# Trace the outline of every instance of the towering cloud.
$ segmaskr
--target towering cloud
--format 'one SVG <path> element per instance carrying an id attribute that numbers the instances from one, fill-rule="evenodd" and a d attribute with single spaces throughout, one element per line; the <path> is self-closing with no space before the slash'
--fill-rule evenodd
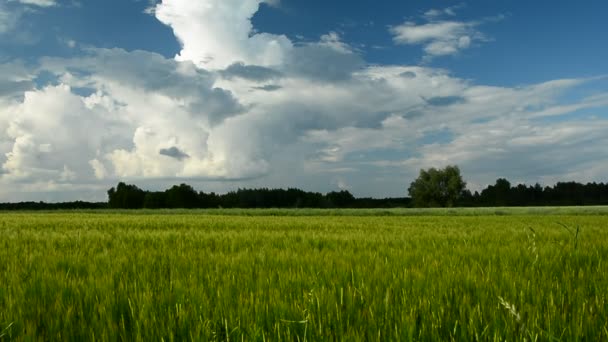
<path id="1" fill-rule="evenodd" d="M 176 59 L 191 61 L 202 67 L 210 69 L 222 69 L 239 62 L 264 66 L 279 65 L 292 47 L 291 42 L 284 36 L 255 32 L 252 24 L 251 19 L 258 9 L 263 0 L 202 0 L 198 1 L 184 0 L 165 0 L 157 5 L 154 12 L 158 20 L 171 27 L 182 45 L 182 50 Z"/>

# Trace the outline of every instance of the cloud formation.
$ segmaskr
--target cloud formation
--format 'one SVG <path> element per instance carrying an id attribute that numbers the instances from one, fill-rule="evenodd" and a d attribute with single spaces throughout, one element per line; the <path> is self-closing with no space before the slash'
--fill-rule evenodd
<path id="1" fill-rule="evenodd" d="M 285 56 L 292 47 L 291 41 L 284 36 L 262 33 L 255 33 L 251 20 L 264 0 L 203 0 L 199 1 L 183 0 L 165 0 L 157 5 L 154 12 L 156 17 L 163 23 L 171 27 L 182 45 L 182 49 L 176 59 L 191 61 L 197 65 L 209 69 L 223 69 L 235 63 L 244 63 L 249 65 L 270 66 L 281 64 Z M 271 1 L 272 5 L 277 1 Z"/>
<path id="2" fill-rule="evenodd" d="M 106 109 L 123 120 L 113 125 L 107 123 L 99 127 L 126 127 L 127 132 L 116 132 L 123 142 L 118 146 L 105 146 L 95 158 L 94 165 L 104 165 L 104 170 L 113 170 L 116 177 L 148 178 L 183 177 L 204 178 L 224 177 L 229 175 L 214 151 L 210 151 L 208 145 L 209 132 L 224 121 L 239 114 L 245 110 L 231 92 L 214 86 L 216 75 L 198 68 L 190 62 L 180 62 L 166 59 L 159 55 L 141 51 L 128 52 L 117 49 L 91 49 L 86 57 L 70 59 L 44 59 L 41 68 L 56 74 L 62 83 L 75 87 L 91 89 L 92 93 L 81 100 Z M 237 173 L 248 174 L 250 170 L 239 168 Z M 168 161 L 165 156 L 178 157 Z M 181 154 L 171 153 L 179 150 Z"/>
<path id="3" fill-rule="evenodd" d="M 470 23 L 447 21 L 422 24 L 419 25 L 413 22 L 408 22 L 392 28 L 391 31 L 394 35 L 394 41 L 399 44 L 424 44 L 424 50 L 428 55 L 433 56 L 453 55 L 462 50 L 470 47 L 473 40 L 479 40 L 482 36 L 480 32 L 475 29 L 476 23 Z"/>
<path id="4" fill-rule="evenodd" d="M 457 5 L 441 9 L 431 9 L 425 12 L 423 17 L 429 20 L 432 20 L 447 16 L 450 17 L 456 16 L 456 11 L 466 6 L 462 3 Z"/>
<path id="5" fill-rule="evenodd" d="M 452 19 L 446 20 L 445 17 L 452 17 L 456 15 L 455 11 L 461 6 L 455 6 L 440 10 L 434 9 L 427 11 L 423 17 L 428 22 L 420 24 L 413 21 L 407 21 L 404 23 L 390 28 L 390 32 L 393 36 L 393 40 L 396 44 L 407 45 L 422 45 L 427 59 L 435 57 L 459 54 L 463 50 L 470 48 L 475 42 L 483 42 L 489 39 L 477 28 L 481 25 L 487 22 L 501 20 L 503 16 L 499 16 L 492 18 L 486 18 L 479 21 L 457 21 Z"/>
<path id="6" fill-rule="evenodd" d="M 57 6 L 57 4 L 56 0 L 13 0 L 11 1 L 16 1 L 22 4 L 37 6 L 42 7 L 48 7 Z"/>
<path id="7" fill-rule="evenodd" d="M 607 142 L 608 118 L 600 115 L 566 117 L 574 111 L 591 111 L 608 106 L 608 92 L 583 98 L 563 97 L 572 90 L 599 79 L 565 79 L 518 87 L 485 86 L 451 75 L 448 71 L 425 66 L 394 66 L 370 65 L 336 33 L 327 33 L 314 42 L 293 45 L 286 37 L 255 32 L 250 21 L 262 1 L 195 1 L 165 0 L 154 11 L 161 21 L 172 27 L 183 48 L 174 60 L 155 53 L 134 50 L 89 48 L 70 58 L 42 58 L 36 67 L 27 68 L 19 61 L 0 64 L 0 180 L 0 200 L 8 200 L 26 191 L 81 191 L 94 189 L 103 198 L 103 189 L 121 179 L 142 184 L 175 183 L 176 179 L 202 182 L 214 192 L 237 186 L 297 186 L 320 192 L 339 185 L 362 195 L 397 196 L 405 194 L 405 185 L 423 167 L 459 164 L 466 175 L 482 186 L 502 175 L 516 181 L 553 181 L 564 177 L 581 181 L 597 179 L 606 169 L 607 152 L 599 146 Z M 455 21 L 435 21 L 402 31 L 404 42 L 427 45 L 440 40 L 453 41 L 476 27 Z M 41 75 L 50 75 L 48 82 L 40 83 Z M 562 120 L 545 121 L 548 117 Z"/>
<path id="8" fill-rule="evenodd" d="M 113 113 L 100 109 L 89 107 L 83 99 L 72 93 L 68 85 L 59 85 L 25 92 L 23 101 L 8 108 L 6 113 L 14 114 L 4 116 L 6 137 L 10 144 L 6 152 L 2 167 L 4 171 L 3 180 L 19 183 L 24 182 L 52 181 L 59 183 L 70 183 L 78 177 L 82 180 L 88 179 L 89 167 L 87 158 L 95 155 L 96 148 L 111 143 L 105 135 L 88 133 L 111 122 Z"/>
<path id="9" fill-rule="evenodd" d="M 164 148 L 159 151 L 160 154 L 169 157 L 181 160 L 188 158 L 189 158 L 189 155 L 182 151 L 178 148 L 174 146 L 169 148 Z"/>

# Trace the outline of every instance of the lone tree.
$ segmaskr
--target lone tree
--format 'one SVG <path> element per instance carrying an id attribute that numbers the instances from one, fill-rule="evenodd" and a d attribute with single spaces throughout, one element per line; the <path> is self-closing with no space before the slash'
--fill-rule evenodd
<path id="1" fill-rule="evenodd" d="M 443 169 L 439 169 L 431 168 L 427 170 L 421 170 L 419 176 L 410 186 L 408 190 L 410 197 L 412 197 L 413 202 L 416 207 L 454 207 L 465 191 L 466 183 L 462 178 L 458 166 L 448 166 Z"/>

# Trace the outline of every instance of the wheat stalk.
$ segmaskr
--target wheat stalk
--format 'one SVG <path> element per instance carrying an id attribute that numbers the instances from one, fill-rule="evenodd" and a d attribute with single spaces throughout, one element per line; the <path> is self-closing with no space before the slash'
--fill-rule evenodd
<path id="1" fill-rule="evenodd" d="M 521 322 L 521 317 L 516 308 L 514 305 L 506 301 L 503 297 L 499 296 L 498 296 L 500 303 L 516 320 L 517 322 Z"/>

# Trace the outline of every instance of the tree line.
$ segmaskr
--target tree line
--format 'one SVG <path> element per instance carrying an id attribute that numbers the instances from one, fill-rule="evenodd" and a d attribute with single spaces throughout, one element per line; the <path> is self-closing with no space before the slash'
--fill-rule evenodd
<path id="1" fill-rule="evenodd" d="M 506 179 L 500 178 L 493 184 L 480 191 L 471 192 L 467 187 L 457 166 L 448 166 L 442 169 L 432 168 L 420 171 L 418 178 L 409 185 L 408 191 L 409 197 L 377 199 L 369 198 L 357 198 L 346 190 L 330 192 L 326 194 L 304 191 L 296 188 L 282 189 L 240 189 L 223 194 L 199 192 L 187 184 L 176 185 L 164 191 L 147 191 L 136 186 L 122 182 L 108 191 L 108 202 L 94 203 L 81 201 L 58 203 L 30 202 L 12 203 L 0 203 L 0 210 L 49 210 L 72 209 L 98 209 L 113 208 L 117 209 L 206 208 L 386 208 L 409 207 L 486 207 L 509 206 L 571 206 L 608 205 L 608 183 L 595 183 L 560 182 L 552 186 L 512 184 Z"/>
<path id="2" fill-rule="evenodd" d="M 68 202 L 52 203 L 28 201 L 29 202 L 7 203 L 0 203 L 0 211 L 25 210 L 41 211 L 42 210 L 89 210 L 104 209 L 108 208 L 108 202 L 92 202 L 78 201 Z"/>
<path id="3" fill-rule="evenodd" d="M 476 191 L 473 193 L 466 188 L 466 183 L 463 179 L 457 166 L 448 166 L 443 169 L 431 168 L 427 170 L 421 170 L 417 179 L 411 183 L 408 192 L 412 199 L 412 204 L 416 207 L 488 207 L 511 206 L 573 206 L 608 205 L 608 183 L 591 183 L 583 184 L 575 182 L 559 182 L 553 186 L 542 186 L 537 183 L 532 186 L 522 184 L 512 185 L 507 179 L 501 178 L 497 179 L 495 184 L 488 186 L 480 192 Z"/>
<path id="4" fill-rule="evenodd" d="M 183 208 L 189 209 L 198 208 L 382 208 L 405 207 L 410 205 L 410 198 L 390 198 L 384 199 L 362 198 L 356 198 L 347 190 L 330 192 L 324 195 L 320 193 L 304 191 L 296 188 L 282 189 L 240 189 L 223 194 L 199 192 L 189 185 L 185 184 L 176 185 L 164 191 L 146 191 L 132 185 L 121 182 L 115 188 L 111 188 L 108 192 L 108 208 L 140 209 Z"/>
<path id="5" fill-rule="evenodd" d="M 608 183 L 591 183 L 583 184 L 575 182 L 559 182 L 553 186 L 542 186 L 538 183 L 534 185 L 523 185 L 525 184 L 512 185 L 507 179 L 501 178 L 493 184 L 479 192 L 472 193 L 466 189 L 460 199 L 460 206 L 471 207 L 521 206 L 577 206 L 608 205 Z"/>

